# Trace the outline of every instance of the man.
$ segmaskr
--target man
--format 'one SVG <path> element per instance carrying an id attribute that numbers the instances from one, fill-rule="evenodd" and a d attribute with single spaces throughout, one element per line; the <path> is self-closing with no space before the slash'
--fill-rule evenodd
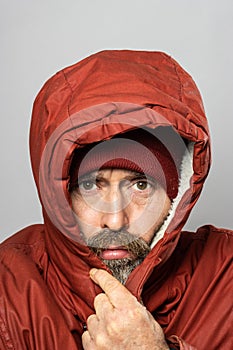
<path id="1" fill-rule="evenodd" d="M 0 331 L 0 349 L 170 349 L 232 349 L 232 231 L 208 226 L 201 227 L 194 233 L 181 231 L 200 193 L 209 170 L 210 158 L 209 131 L 200 95 L 193 80 L 172 58 L 161 52 L 105 51 L 91 56 L 78 63 L 59 72 L 46 83 L 36 98 L 33 110 L 30 138 L 32 168 L 43 210 L 44 224 L 27 227 L 1 244 Z"/>

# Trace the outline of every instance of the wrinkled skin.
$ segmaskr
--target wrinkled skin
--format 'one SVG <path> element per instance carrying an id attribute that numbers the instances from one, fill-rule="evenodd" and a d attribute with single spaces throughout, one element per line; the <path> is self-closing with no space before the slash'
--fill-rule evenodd
<path id="1" fill-rule="evenodd" d="M 103 270 L 92 269 L 90 273 L 92 280 L 102 288 L 103 293 L 97 295 L 94 301 L 95 313 L 88 318 L 87 325 L 87 331 L 83 332 L 82 340 L 83 346 L 85 350 L 117 350 L 121 349 L 128 350 L 137 349 L 144 350 L 148 349 L 153 350 L 168 350 L 169 348 L 166 343 L 162 329 L 152 316 L 122 284 L 107 272 Z"/>

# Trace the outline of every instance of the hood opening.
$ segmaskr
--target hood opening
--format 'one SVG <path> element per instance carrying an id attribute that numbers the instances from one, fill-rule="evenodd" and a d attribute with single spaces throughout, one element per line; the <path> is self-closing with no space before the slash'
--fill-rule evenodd
<path id="1" fill-rule="evenodd" d="M 66 236 L 82 244 L 83 242 L 79 235 L 79 231 L 71 206 L 69 191 L 69 172 L 70 166 L 75 149 L 97 142 L 110 139 L 119 134 L 123 135 L 130 130 L 141 128 L 149 130 L 158 136 L 165 129 L 170 129 L 174 133 L 174 125 L 171 125 L 167 119 L 150 109 L 131 104 L 117 103 L 96 106 L 84 111 L 78 113 L 68 119 L 57 128 L 50 138 L 46 145 L 40 165 L 40 193 L 43 206 L 52 223 Z M 174 226 L 171 226 L 179 203 L 184 193 L 190 186 L 190 178 L 193 174 L 192 163 L 192 142 L 189 142 L 189 148 L 185 147 L 186 151 L 182 163 L 181 179 L 179 187 L 179 192 L 177 196 L 174 200 L 169 215 L 153 241 L 152 248 L 164 235 L 165 231 L 169 231 L 169 227 L 175 228 L 183 219 L 181 216 Z M 84 113 L 84 117 L 92 121 L 78 127 L 73 127 L 73 125 L 77 125 L 77 121 L 83 120 L 82 113 Z M 189 203 L 186 198 L 186 208 L 182 215 L 186 215 Z M 162 142 L 166 143 L 164 138 L 164 134 L 161 138 Z M 118 120 L 124 118 L 124 124 Z M 170 145 L 170 152 L 174 145 Z M 113 114 L 113 105 L 115 109 Z M 101 122 L 99 117 L 101 114 Z"/>

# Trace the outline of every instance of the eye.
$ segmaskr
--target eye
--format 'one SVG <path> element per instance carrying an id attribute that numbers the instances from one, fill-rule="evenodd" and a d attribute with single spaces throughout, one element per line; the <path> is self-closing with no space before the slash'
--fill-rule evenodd
<path id="1" fill-rule="evenodd" d="M 137 181 L 133 186 L 136 190 L 143 191 L 147 190 L 150 186 L 150 185 L 145 179 L 144 181 L 140 180 L 142 181 Z"/>
<path id="2" fill-rule="evenodd" d="M 153 194 L 157 188 L 158 185 L 157 182 L 152 179 L 145 178 L 141 179 L 136 179 L 133 181 L 131 189 L 132 189 L 134 194 L 138 196 L 149 196 L 153 195 Z"/>
<path id="3" fill-rule="evenodd" d="M 86 180 L 82 181 L 79 185 L 79 188 L 82 192 L 82 190 L 84 191 L 88 191 L 95 190 L 97 187 L 96 183 L 94 181 L 90 180 Z"/>

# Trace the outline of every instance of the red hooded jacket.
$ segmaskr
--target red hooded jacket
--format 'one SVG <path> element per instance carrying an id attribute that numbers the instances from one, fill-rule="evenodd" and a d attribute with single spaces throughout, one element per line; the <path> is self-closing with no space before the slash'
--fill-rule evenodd
<path id="1" fill-rule="evenodd" d="M 170 126 L 188 142 L 187 155 L 182 165 L 182 179 L 179 192 L 174 202 L 172 214 L 154 243 L 151 251 L 145 259 L 129 276 L 126 286 L 148 309 L 163 329 L 168 343 L 171 349 L 226 350 L 233 349 L 232 339 L 233 281 L 232 263 L 233 249 L 233 232 L 211 226 L 200 227 L 195 233 L 181 231 L 200 194 L 209 169 L 210 161 L 209 131 L 200 95 L 191 77 L 169 56 L 160 52 L 124 51 L 104 51 L 93 55 L 74 65 L 59 72 L 44 85 L 35 100 L 31 124 L 30 143 L 32 167 L 43 211 L 44 223 L 27 227 L 2 243 L 0 249 L 0 349 L 15 350 L 37 349 L 71 350 L 82 349 L 81 338 L 88 316 L 94 312 L 93 302 L 96 295 L 101 291 L 89 278 L 90 267 L 107 268 L 85 245 L 80 244 L 78 228 L 71 209 L 68 187 L 69 181 L 69 169 L 74 149 L 91 143 L 110 138 L 117 134 L 139 127 L 155 128 Z"/>

